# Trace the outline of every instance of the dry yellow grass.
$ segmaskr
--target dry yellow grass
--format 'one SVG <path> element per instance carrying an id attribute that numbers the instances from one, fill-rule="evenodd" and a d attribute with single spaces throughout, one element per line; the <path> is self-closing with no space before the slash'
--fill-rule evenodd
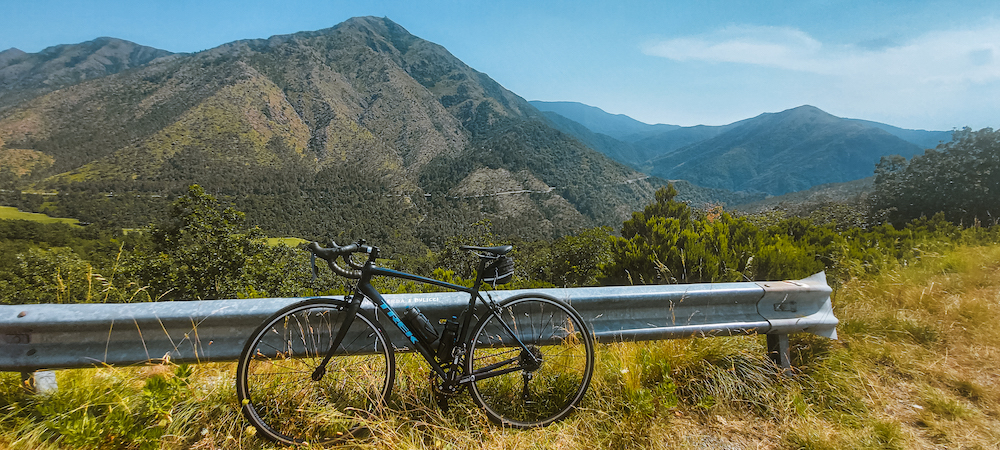
<path id="1" fill-rule="evenodd" d="M 875 279 L 850 283 L 837 293 L 838 315 L 844 324 L 845 340 L 866 369 L 873 409 L 898 426 L 906 439 L 905 448 L 1000 448 L 1000 385 L 996 369 L 1000 364 L 1000 246 L 985 247 L 960 247 L 944 254 L 925 257 L 919 264 L 891 271 Z"/>
<path id="2" fill-rule="evenodd" d="M 764 338 L 756 336 L 599 345 L 597 373 L 582 408 L 566 420 L 544 429 L 521 431 L 496 427 L 463 395 L 445 413 L 435 406 L 426 381 L 427 369 L 410 355 L 400 355 L 398 384 L 390 407 L 372 417 L 372 436 L 348 446 L 363 449 L 720 449 L 995 449 L 1000 441 L 1000 392 L 996 368 L 1000 363 L 1000 246 L 957 248 L 871 278 L 851 280 L 837 288 L 833 302 L 841 322 L 839 342 L 802 334 L 792 337 L 794 371 L 786 377 L 764 358 Z M 90 407 L 106 429 L 123 425 L 96 414 L 101 408 L 142 410 L 152 378 L 176 379 L 175 367 L 60 371 L 58 397 L 29 398 L 15 392 L 6 378 L 0 391 L 0 446 L 15 448 L 74 448 L 69 435 L 54 433 L 54 420 L 72 420 L 71 412 Z M 257 437 L 239 414 L 233 390 L 232 364 L 195 365 L 169 411 L 158 416 L 160 421 L 136 426 L 163 426 L 165 434 L 152 448 L 257 449 L 275 447 Z M 121 448 L 110 441 L 91 445 L 95 448 Z"/>

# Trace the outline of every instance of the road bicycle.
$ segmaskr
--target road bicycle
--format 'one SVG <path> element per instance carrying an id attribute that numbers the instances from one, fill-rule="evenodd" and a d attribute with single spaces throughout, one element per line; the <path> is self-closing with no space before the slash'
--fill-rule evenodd
<path id="1" fill-rule="evenodd" d="M 528 428 L 548 425 L 569 415 L 581 401 L 589 385 L 594 368 L 594 340 L 585 321 L 568 303 L 541 293 L 522 293 L 498 302 L 481 286 L 509 283 L 513 273 L 510 245 L 490 247 L 463 246 L 459 247 L 480 257 L 474 284 L 468 287 L 377 266 L 378 248 L 359 241 L 354 244 L 324 248 L 314 242 L 308 246 L 314 257 L 323 259 L 335 274 L 359 280 L 344 298 L 313 298 L 285 307 L 261 324 L 247 340 L 237 365 L 237 392 L 243 414 L 262 436 L 284 443 L 334 443 L 368 434 L 367 425 L 387 404 L 395 381 L 396 349 L 412 349 L 429 364 L 432 390 L 440 406 L 447 408 L 448 399 L 467 389 L 474 402 L 483 409 L 490 420 L 506 427 Z M 401 316 L 371 284 L 372 277 L 392 277 L 469 293 L 469 304 L 460 315 L 440 319 L 437 328 L 417 308 L 407 307 Z M 386 317 L 407 339 L 398 347 L 388 339 L 378 315 Z M 375 308 L 361 307 L 366 298 Z"/>

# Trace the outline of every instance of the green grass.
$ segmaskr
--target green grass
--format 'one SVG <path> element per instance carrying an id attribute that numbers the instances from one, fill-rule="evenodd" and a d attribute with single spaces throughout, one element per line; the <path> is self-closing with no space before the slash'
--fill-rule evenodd
<path id="1" fill-rule="evenodd" d="M 267 245 L 273 247 L 280 245 L 284 245 L 288 247 L 294 248 L 300 245 L 308 242 L 307 240 L 295 237 L 275 237 L 271 238 L 267 238 Z"/>
<path id="2" fill-rule="evenodd" d="M 765 356 L 764 336 L 728 337 L 598 345 L 596 374 L 581 409 L 564 421 L 540 430 L 511 430 L 492 425 L 465 394 L 457 398 L 449 411 L 440 411 L 431 399 L 426 366 L 412 355 L 399 354 L 397 384 L 387 410 L 377 413 L 368 424 L 373 436 L 353 443 L 350 448 L 373 449 L 591 449 L 717 449 L 740 448 L 789 449 L 866 449 L 995 448 L 1000 439 L 1000 380 L 995 375 L 1000 357 L 1000 246 L 959 247 L 880 274 L 846 281 L 834 293 L 835 314 L 843 321 L 838 342 L 802 333 L 791 337 L 794 370 L 787 374 L 774 367 Z M 245 449 L 276 448 L 259 437 L 240 415 L 234 394 L 233 364 L 165 365 L 57 371 L 60 390 L 57 394 L 32 396 L 19 391 L 17 374 L 0 374 L 0 446 L 16 449 L 57 448 L 212 448 Z"/>
<path id="3" fill-rule="evenodd" d="M 50 217 L 44 214 L 32 213 L 19 211 L 16 207 L 0 206 L 0 219 L 13 220 L 28 220 L 43 223 L 65 223 L 73 225 L 79 225 L 79 221 L 76 219 L 64 218 L 56 218 Z"/>

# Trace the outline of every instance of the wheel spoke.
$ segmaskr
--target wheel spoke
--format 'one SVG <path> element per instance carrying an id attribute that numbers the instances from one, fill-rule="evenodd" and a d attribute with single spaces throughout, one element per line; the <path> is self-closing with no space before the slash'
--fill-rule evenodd
<path id="1" fill-rule="evenodd" d="M 565 417 L 582 398 L 593 372 L 593 344 L 579 315 L 563 302 L 547 297 L 520 296 L 506 301 L 501 305 L 500 314 L 485 316 L 475 328 L 468 368 L 471 373 L 488 369 L 496 369 L 497 376 L 479 378 L 470 386 L 473 399 L 484 408 L 490 418 L 505 425 L 520 427 L 541 426 Z M 508 371 L 490 366 L 516 355 L 520 370 Z M 509 336 L 507 329 L 514 331 L 515 336 Z M 520 343 L 528 346 L 526 351 Z"/>
<path id="2" fill-rule="evenodd" d="M 354 434 L 383 402 L 391 389 L 394 377 L 394 357 L 380 327 L 364 313 L 359 313 L 352 322 L 347 338 L 341 345 L 339 353 L 329 362 L 325 376 L 319 381 L 312 381 L 312 374 L 326 353 L 345 312 L 334 304 L 314 301 L 288 308 L 268 322 L 272 325 L 260 329 L 244 350 L 238 368 L 237 392 L 241 402 L 247 401 L 242 411 L 264 436 L 285 443 L 312 442 L 333 442 Z"/>

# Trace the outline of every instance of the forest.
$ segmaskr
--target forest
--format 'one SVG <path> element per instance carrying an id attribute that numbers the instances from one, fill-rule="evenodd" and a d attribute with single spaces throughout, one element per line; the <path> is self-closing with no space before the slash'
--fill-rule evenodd
<path id="1" fill-rule="evenodd" d="M 414 218 L 393 217 L 393 197 L 364 198 L 365 187 L 339 196 L 345 201 L 368 202 L 367 208 L 376 212 L 372 223 L 354 231 L 349 239 L 364 238 L 383 249 L 383 265 L 427 275 L 469 278 L 473 266 L 454 249 L 460 244 L 484 245 L 514 243 L 517 275 L 508 288 L 527 287 L 679 283 L 795 279 L 825 270 L 834 284 L 876 272 L 889 263 L 919 259 L 934 246 L 995 242 L 1000 234 L 997 215 L 1000 205 L 996 173 L 1000 173 L 1000 134 L 990 128 L 957 132 L 953 141 L 908 160 L 887 156 L 875 168 L 875 193 L 861 205 L 826 205 L 798 217 L 780 211 L 740 216 L 718 207 L 698 210 L 679 200 L 672 184 L 656 192 L 655 200 L 623 222 L 620 229 L 596 227 L 550 239 L 516 234 L 517 227 L 482 219 L 453 236 L 442 237 L 447 224 L 421 242 L 400 238 L 398 231 L 378 229 L 377 223 L 413 223 Z M 102 223 L 84 227 L 0 219 L 0 303 L 39 303 L 114 302 L 296 296 L 338 291 L 344 287 L 328 274 L 313 283 L 305 250 L 266 245 L 267 234 L 234 205 L 208 194 L 202 186 L 192 184 L 152 225 L 126 230 Z M 255 206 L 254 211 L 300 206 L 271 204 Z M 307 238 L 320 239 L 325 230 L 314 230 Z M 345 244 L 344 234 L 325 236 Z M 450 207 L 447 199 L 430 199 L 444 207 Z M 385 286 L 389 289 L 417 289 L 413 286 Z"/>

